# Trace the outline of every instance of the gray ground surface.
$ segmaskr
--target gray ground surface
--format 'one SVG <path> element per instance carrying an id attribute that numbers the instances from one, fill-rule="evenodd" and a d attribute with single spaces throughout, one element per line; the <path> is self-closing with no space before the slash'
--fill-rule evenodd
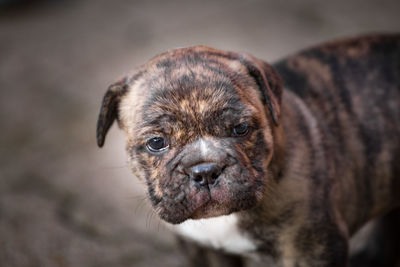
<path id="1" fill-rule="evenodd" d="M 338 1 L 228 1 L 99 1 L 49 1 L 28 7 L 0 11 L 0 255 L 0 266 L 86 266 L 185 266 L 171 235 L 152 213 L 144 198 L 143 187 L 130 173 L 125 163 L 124 138 L 115 126 L 110 132 L 103 150 L 98 149 L 95 144 L 95 124 L 101 98 L 108 84 L 132 68 L 142 63 L 157 53 L 173 48 L 198 44 L 205 44 L 224 49 L 250 52 L 261 58 L 272 61 L 299 49 L 328 39 L 368 32 L 400 31 L 400 1 Z"/>

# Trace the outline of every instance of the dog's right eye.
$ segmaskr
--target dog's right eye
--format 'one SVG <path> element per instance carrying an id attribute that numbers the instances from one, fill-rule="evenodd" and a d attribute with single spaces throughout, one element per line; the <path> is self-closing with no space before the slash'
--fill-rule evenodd
<path id="1" fill-rule="evenodd" d="M 147 147 L 149 151 L 154 152 L 160 152 L 166 150 L 169 146 L 165 139 L 161 137 L 156 137 L 149 139 L 146 144 L 146 148 Z"/>
<path id="2" fill-rule="evenodd" d="M 249 127 L 247 123 L 242 123 L 238 125 L 233 128 L 233 132 L 235 136 L 245 136 L 249 131 Z"/>

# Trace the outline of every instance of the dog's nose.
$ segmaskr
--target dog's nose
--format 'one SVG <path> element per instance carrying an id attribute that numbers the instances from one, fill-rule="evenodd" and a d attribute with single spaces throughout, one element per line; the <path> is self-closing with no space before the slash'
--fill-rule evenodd
<path id="1" fill-rule="evenodd" d="M 202 163 L 204 164 L 200 164 L 190 167 L 189 170 L 189 174 L 191 179 L 197 184 L 203 186 L 212 186 L 216 184 L 219 177 L 223 169 L 216 164 L 214 163 Z"/>

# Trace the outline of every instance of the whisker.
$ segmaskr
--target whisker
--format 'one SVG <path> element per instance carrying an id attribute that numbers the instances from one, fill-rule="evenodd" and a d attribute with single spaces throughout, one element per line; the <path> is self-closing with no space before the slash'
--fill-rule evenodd
<path id="1" fill-rule="evenodd" d="M 134 210 L 134 214 L 136 215 L 137 214 L 142 210 L 145 205 L 145 200 L 141 200 L 137 202 L 135 206 L 136 206 Z"/>

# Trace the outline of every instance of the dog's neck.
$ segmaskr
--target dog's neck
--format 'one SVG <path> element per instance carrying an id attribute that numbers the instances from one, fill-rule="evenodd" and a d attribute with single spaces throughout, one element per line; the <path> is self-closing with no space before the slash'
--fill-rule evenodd
<path id="1" fill-rule="evenodd" d="M 272 133 L 274 141 L 273 154 L 269 167 L 270 172 L 271 172 L 275 180 L 277 181 L 282 178 L 284 167 L 285 169 L 285 155 L 286 137 L 284 133 L 282 124 L 279 124 L 279 125 L 272 128 Z"/>
<path id="2" fill-rule="evenodd" d="M 243 212 L 243 226 L 249 223 L 249 227 L 244 226 L 244 228 L 251 228 L 252 220 L 256 218 L 261 218 L 268 224 L 269 220 L 273 221 L 282 216 L 287 216 L 288 210 L 295 203 L 302 205 L 307 202 L 305 190 L 307 191 L 308 181 L 302 181 L 303 177 L 307 177 L 307 168 L 303 167 L 310 162 L 305 162 L 310 157 L 306 154 L 310 152 L 304 148 L 307 142 L 299 132 L 294 132 L 292 126 L 299 123 L 304 120 L 304 113 L 309 112 L 301 110 L 304 105 L 298 103 L 300 99 L 292 93 L 285 92 L 283 96 L 281 108 L 281 118 L 278 126 L 275 126 L 271 129 L 274 140 L 273 155 L 269 164 L 266 182 L 267 183 L 263 201 L 256 208 Z"/>
<path id="3" fill-rule="evenodd" d="M 298 124 L 304 121 L 307 121 L 307 116 L 310 112 L 300 98 L 299 98 L 294 94 L 288 91 L 284 91 L 281 107 L 281 111 L 280 122 L 278 126 L 273 126 L 271 130 L 272 132 L 274 143 L 274 152 L 271 161 L 269 165 L 269 169 L 273 175 L 274 179 L 279 183 L 279 180 L 288 175 L 288 170 L 297 167 L 293 166 L 287 166 L 288 162 L 293 162 L 289 160 L 296 153 L 300 153 L 303 151 L 296 150 L 296 146 L 292 145 L 301 142 L 306 142 L 302 134 L 293 130 L 293 125 Z M 308 125 L 306 131 L 313 133 L 316 132 L 310 129 L 314 126 Z"/>

